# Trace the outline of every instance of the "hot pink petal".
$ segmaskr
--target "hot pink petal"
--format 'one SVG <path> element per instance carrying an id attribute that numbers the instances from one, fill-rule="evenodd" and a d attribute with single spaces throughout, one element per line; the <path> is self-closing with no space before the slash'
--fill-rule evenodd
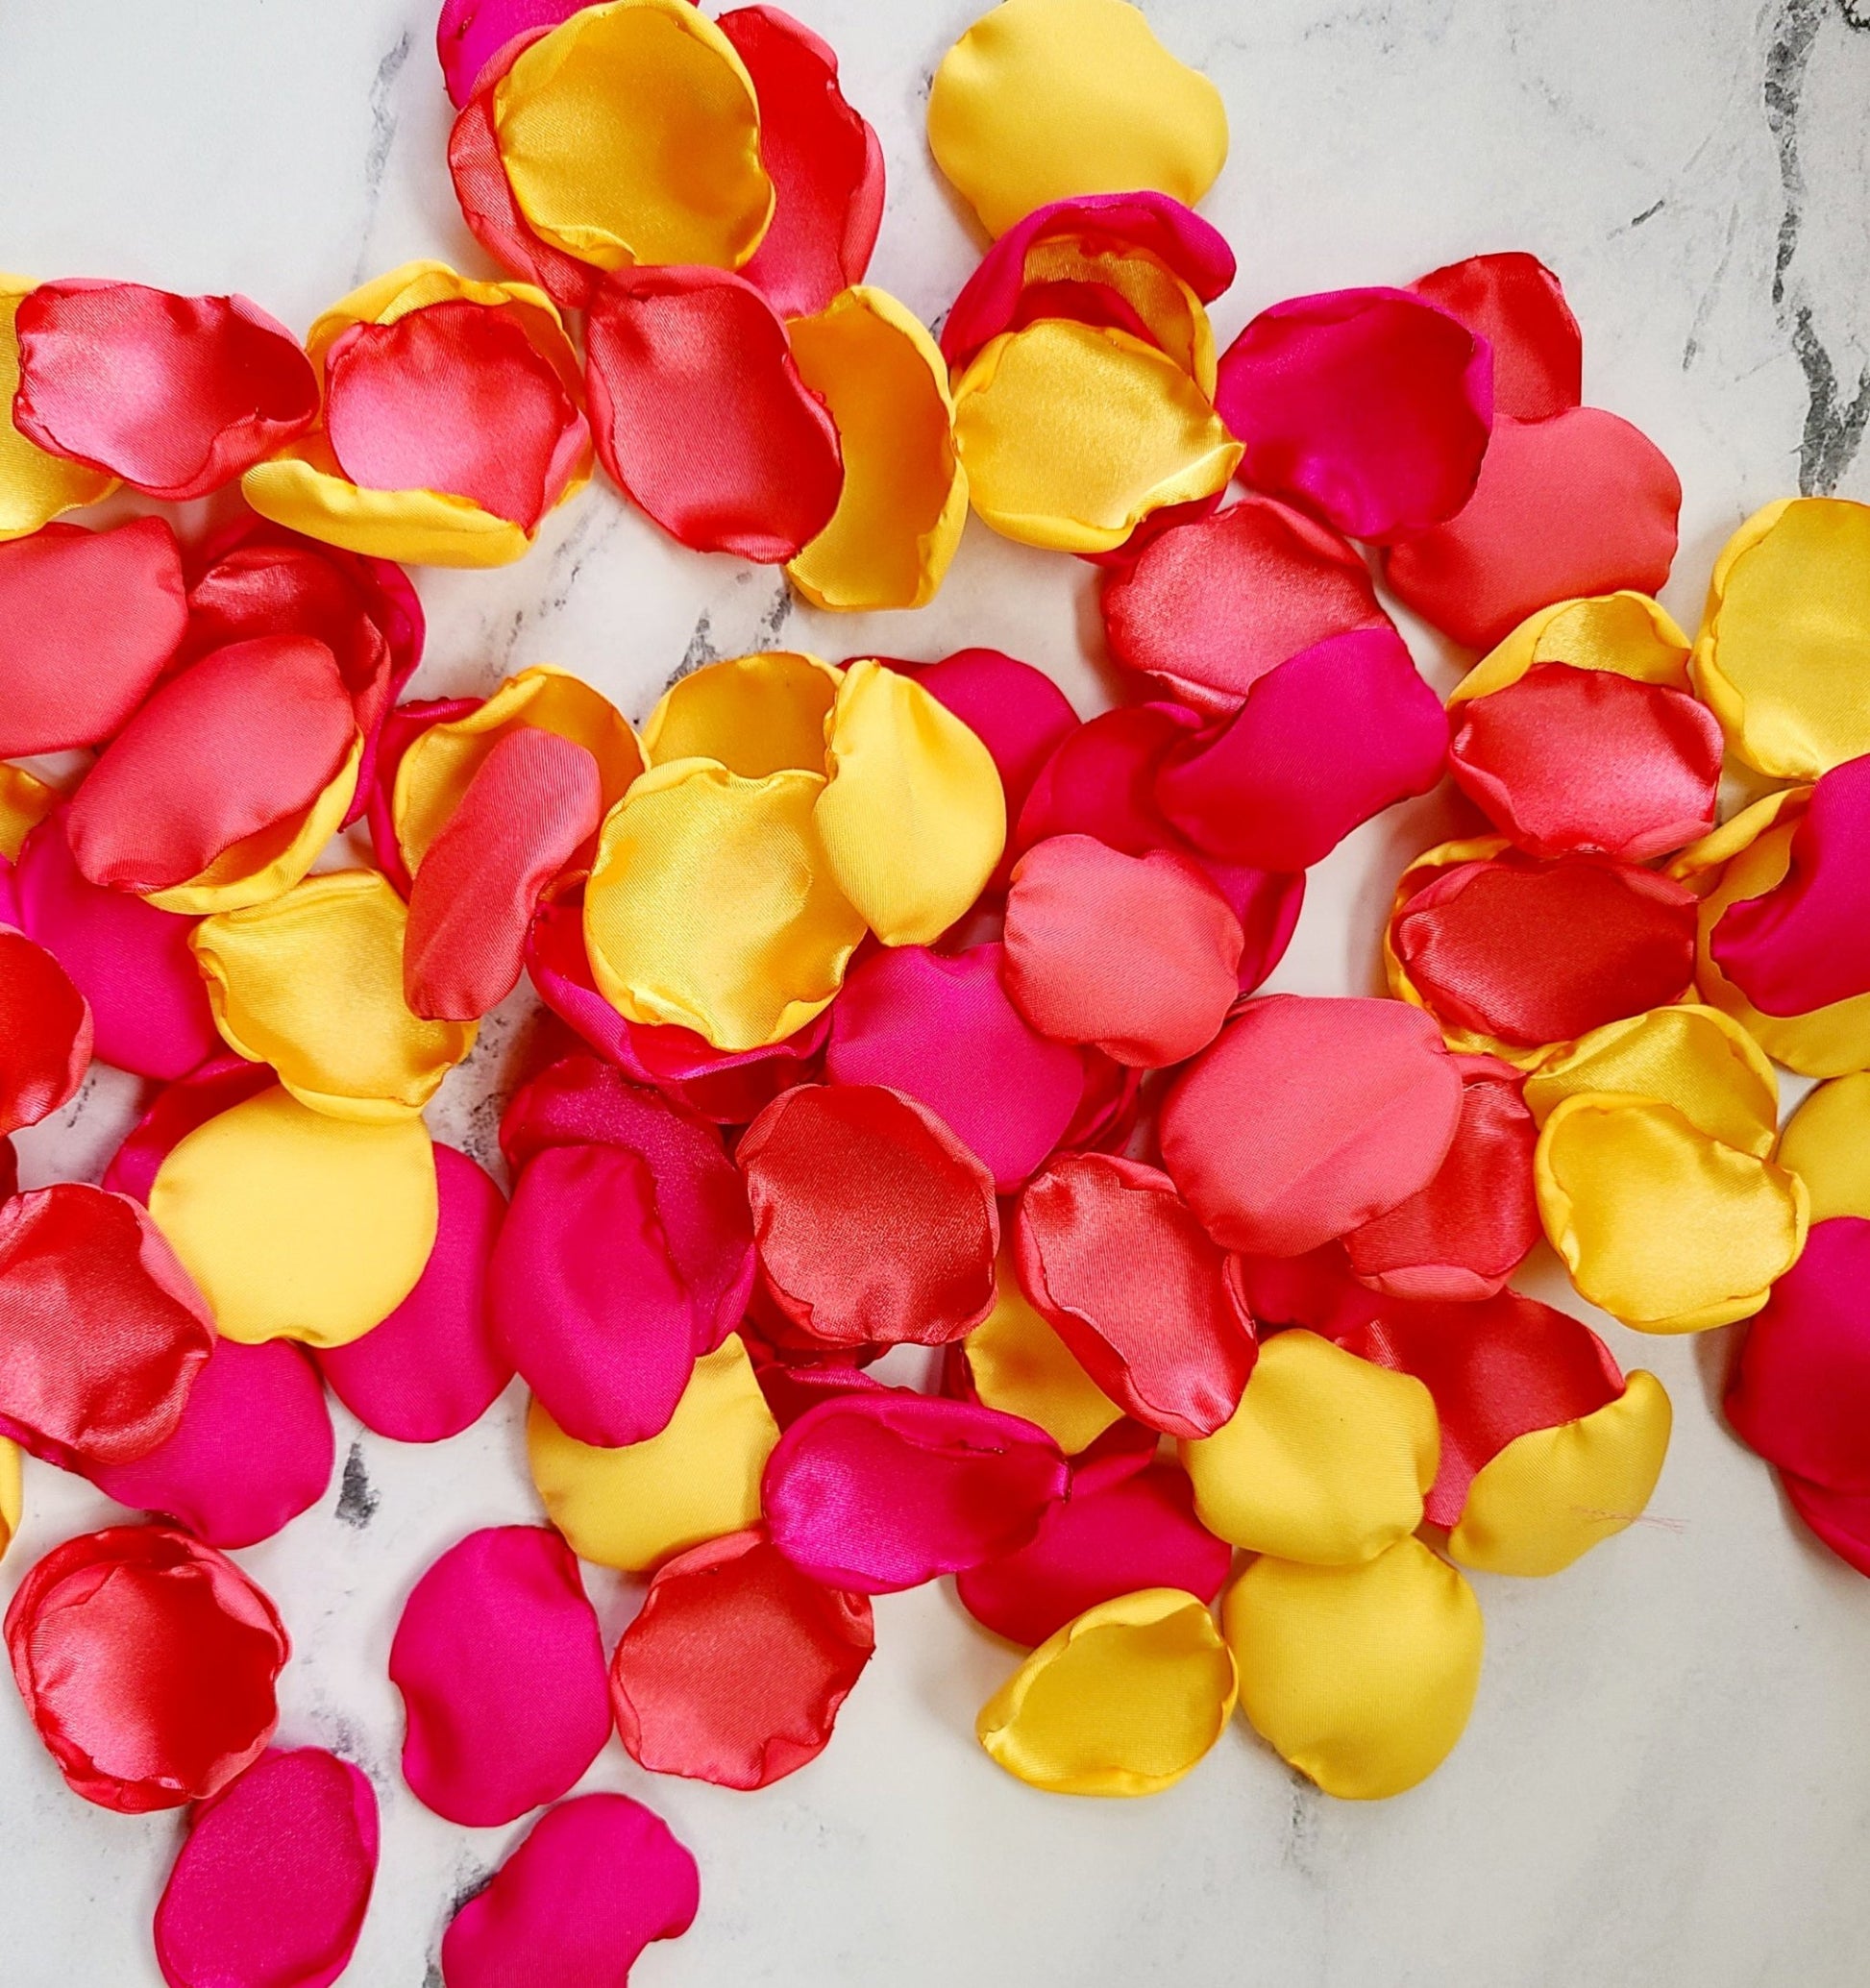
<path id="1" fill-rule="evenodd" d="M 1536 258 L 1522 251 L 1478 255 L 1430 272 L 1411 286 L 1415 293 L 1456 318 L 1492 347 L 1494 407 L 1497 416 L 1538 421 L 1580 405 L 1582 386 L 1582 334 L 1555 274 Z"/>
<path id="2" fill-rule="evenodd" d="M 1870 1576 L 1870 1494 L 1836 1491 L 1783 1470 L 1778 1474 L 1784 1493 L 1801 1519 L 1831 1551 L 1862 1575 Z"/>
<path id="3" fill-rule="evenodd" d="M 472 97 L 476 82 L 488 61 L 517 36 L 555 26 L 579 10 L 579 0 L 444 0 L 437 27 L 437 51 L 450 99 L 458 109 Z"/>

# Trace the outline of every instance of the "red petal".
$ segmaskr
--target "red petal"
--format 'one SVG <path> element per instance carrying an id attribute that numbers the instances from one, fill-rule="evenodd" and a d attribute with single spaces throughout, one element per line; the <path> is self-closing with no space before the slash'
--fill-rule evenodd
<path id="1" fill-rule="evenodd" d="M 794 556 L 829 523 L 844 485 L 837 430 L 826 407 L 800 377 L 782 322 L 757 289 L 730 272 L 698 267 L 627 270 L 608 278 L 592 303 L 587 328 L 587 386 L 598 451 L 606 470 L 631 499 L 677 540 L 695 550 L 730 552 L 762 563 L 782 563 Z"/>
<path id="2" fill-rule="evenodd" d="M 1870 1576 L 1870 1495 L 1840 1492 L 1810 1483 L 1784 1470 L 1779 1479 L 1789 1503 L 1823 1544 L 1859 1573 Z"/>
<path id="3" fill-rule="evenodd" d="M 1412 285 L 1414 291 L 1454 317 L 1492 346 L 1495 415 L 1538 421 L 1580 405 L 1582 389 L 1582 333 L 1566 303 L 1558 277 L 1536 258 L 1521 251 L 1480 255 L 1434 270 Z"/>
<path id="4" fill-rule="evenodd" d="M 319 409 L 318 382 L 309 362 L 290 332 L 242 296 L 185 298 L 137 284 L 80 280 L 41 285 L 21 301 L 16 318 L 20 369 L 12 414 L 20 433 L 49 452 L 110 473 L 147 495 L 169 502 L 186 502 L 216 490 L 310 428 Z"/>
<path id="5" fill-rule="evenodd" d="M 39 1122 L 74 1096 L 89 1066 L 93 1049 L 93 1023 L 89 1005 L 52 953 L 18 931 L 0 924 L 0 1136 Z"/>
<path id="6" fill-rule="evenodd" d="M 668 1560 L 652 1578 L 641 1611 L 624 1632 L 611 1661 L 611 1688 L 618 1726 L 627 1750 L 644 1767 L 739 1789 L 765 1787 L 816 1758 L 829 1741 L 838 1710 L 875 1648 L 869 1598 L 824 1587 L 803 1576 L 755 1530 L 717 1538 Z"/>

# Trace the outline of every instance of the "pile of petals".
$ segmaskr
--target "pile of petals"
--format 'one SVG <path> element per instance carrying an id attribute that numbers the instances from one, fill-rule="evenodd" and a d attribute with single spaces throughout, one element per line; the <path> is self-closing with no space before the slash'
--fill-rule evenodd
<path id="1" fill-rule="evenodd" d="M 447 0 L 439 26 L 455 191 L 497 279 L 416 261 L 356 289 L 298 339 L 250 303 L 86 281 L 0 286 L 0 1552 L 21 1526 L 21 1453 L 148 1517 L 54 1545 L 17 1587 L 4 1637 L 25 1707 L 71 1789 L 123 1813 L 193 1806 L 153 1935 L 172 1988 L 329 1984 L 350 1964 L 379 1862 L 376 1791 L 330 1752 L 276 1744 L 286 1627 L 230 1554 L 270 1537 L 327 1495 L 335 1451 L 326 1388 L 385 1440 L 444 1441 L 522 1381 L 538 1520 L 469 1532 L 414 1580 L 389 1650 L 414 1797 L 461 1827 L 532 1827 L 440 1944 L 447 1988 L 613 1981 L 698 1912 L 696 1861 L 642 1804 L 573 1790 L 615 1737 L 645 1770 L 755 1790 L 815 1760 L 877 1646 L 876 1598 L 950 1577 L 967 1612 L 1021 1654 L 977 1720 L 986 1755 L 1040 1789 L 1131 1797 L 1173 1784 L 1243 1717 L 1275 1754 L 1334 1796 L 1378 1799 L 1419 1783 L 1457 1745 L 1481 1681 L 1480 1577 L 1553 1575 L 1638 1519 L 1661 1473 L 1672 1411 L 1661 1383 L 1511 1280 L 1543 1239 L 1587 1303 L 1642 1333 L 1692 1333 L 1750 1318 L 1727 1408 L 1820 1538 L 1870 1573 L 1870 507 L 1816 498 L 1769 505 L 1728 544 L 1692 645 L 1654 599 L 1674 559 L 1679 485 L 1653 443 L 1582 396 L 1582 339 L 1555 277 L 1528 254 L 1485 254 L 1406 282 L 1272 302 L 1219 354 L 1207 313 L 1236 277 L 1231 248 L 1194 210 L 1227 151 L 1221 102 L 1120 0 L 1006 0 L 948 51 L 928 99 L 932 154 L 993 240 L 934 339 L 865 274 L 882 218 L 882 153 L 818 37 L 763 4 L 709 19 L 683 0 Z M 680 675 L 639 725 L 574 675 L 536 663 L 485 696 L 406 700 L 424 620 L 405 566 L 517 559 L 595 469 L 681 546 L 775 565 L 819 608 L 915 607 L 939 586 L 966 521 L 1088 560 L 1127 701 L 1083 722 L 1045 675 L 986 648 L 923 661 L 771 650 Z M 1442 785 L 1463 831 L 1406 864 L 1382 935 L 1387 995 L 1264 994 L 1300 918 L 1306 872 L 1379 814 Z M 424 1112 L 523 979 L 551 1015 L 504 1099 L 490 1166 L 432 1141 Z M 19 1190 L 12 1138 L 72 1104 L 95 1058 L 151 1087 L 103 1182 Z M 1384 600 L 1410 607 L 1472 660 L 1444 703 L 1420 675 Z M 607 1650 L 586 1568 L 629 1576 L 641 1607 Z M 231 522 L 186 543 L 158 508 L 222 490 Z M 1822 1080 L 1780 1140 L 1777 1065 Z M 60 521 L 122 484 L 144 503 L 117 523 Z M 1759 797 L 1719 820 L 1723 768 Z"/>

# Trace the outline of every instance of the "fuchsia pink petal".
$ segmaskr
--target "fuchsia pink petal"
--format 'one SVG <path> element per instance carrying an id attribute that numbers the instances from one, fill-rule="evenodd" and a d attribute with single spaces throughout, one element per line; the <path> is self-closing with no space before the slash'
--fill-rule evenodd
<path id="1" fill-rule="evenodd" d="M 1272 306 L 1251 321 L 1220 360 L 1216 408 L 1245 450 L 1239 475 L 1252 487 L 1304 505 L 1347 536 L 1386 543 L 1455 516 L 1474 492 L 1493 418 L 1491 349 L 1456 318 L 1408 291 L 1370 287 L 1300 297 Z"/>
<path id="2" fill-rule="evenodd" d="M 157 1449 L 131 1462 L 92 1468 L 86 1473 L 99 1489 L 121 1505 L 170 1517 L 211 1545 L 226 1549 L 244 1548 L 270 1537 L 323 1497 L 332 1477 L 335 1440 L 317 1367 L 304 1348 L 283 1339 L 253 1346 L 220 1338 L 193 1383 L 183 1415 L 172 1435 Z"/>
<path id="3" fill-rule="evenodd" d="M 457 1912 L 441 1944 L 444 1988 L 626 1988 L 633 1965 L 647 1945 L 685 1933 L 699 1909 L 699 1880 L 694 1859 L 651 1811 L 621 1794 L 591 1794 L 547 1813 L 496 1873 L 490 1884 Z"/>
<path id="4" fill-rule="evenodd" d="M 1400 635 L 1388 626 L 1330 637 L 1279 665 L 1253 684 L 1243 707 L 1211 737 L 1195 737 L 1169 749 L 1155 788 L 1159 804 L 1170 824 L 1207 854 L 1266 871 L 1292 873 L 1319 862 L 1350 831 L 1396 801 L 1431 791 L 1442 775 L 1448 724 L 1439 699 L 1419 675 Z"/>
<path id="5" fill-rule="evenodd" d="M 1459 320 L 1492 348 L 1495 415 L 1523 420 L 1541 420 L 1579 405 L 1582 395 L 1582 334 L 1555 274 L 1535 257 L 1521 251 L 1478 255 L 1434 270 L 1412 285 L 1413 291 Z"/>
<path id="6" fill-rule="evenodd" d="M 450 99 L 458 109 L 473 95 L 476 80 L 490 59 L 517 36 L 555 26 L 579 10 L 580 0 L 443 0 L 436 35 L 437 51 Z"/>
<path id="7" fill-rule="evenodd" d="M 320 1748 L 268 1752 L 222 1793 L 198 1807 L 157 1910 L 154 1932 L 158 1960 L 169 1988 L 331 1988 L 350 1964 L 374 1887 L 379 1856 L 378 1804 L 370 1782 L 357 1768 Z"/>
<path id="8" fill-rule="evenodd" d="M 505 1207 L 504 1197 L 489 1175 L 465 1154 L 438 1144 L 434 1148 L 439 1208 L 437 1234 L 428 1264 L 413 1290 L 379 1326 L 344 1347 L 318 1350 L 316 1359 L 334 1393 L 367 1427 L 395 1440 L 425 1443 L 447 1439 L 476 1423 L 513 1378 L 513 1365 L 494 1332 L 488 1290 L 489 1266 Z"/>
<path id="9" fill-rule="evenodd" d="M 544 1527 L 511 1526 L 476 1532 L 442 1555 L 417 1582 L 397 1627 L 388 1672 L 403 1697 L 407 1721 L 402 1766 L 411 1790 L 434 1812 L 464 1827 L 498 1826 L 562 1795 L 581 1777 L 603 1746 L 612 1724 L 599 1626 L 571 1551 L 555 1533 Z"/>
<path id="10" fill-rule="evenodd" d="M 849 974 L 832 1010 L 824 1070 L 835 1083 L 887 1085 L 927 1105 L 988 1167 L 1001 1192 L 1017 1188 L 1059 1144 L 1081 1100 L 1085 1082 L 1083 1058 L 1076 1049 L 1039 1035 L 1013 1005 L 1002 985 L 1002 946 L 990 943 L 951 956 L 910 946 L 879 949 Z"/>
<path id="11" fill-rule="evenodd" d="M 1031 1424 L 978 1405 L 888 1390 L 849 1394 L 812 1409 L 784 1432 L 766 1467 L 763 1507 L 775 1545 L 801 1571 L 831 1587 L 871 1594 L 902 1590 L 1013 1551 L 1028 1542 L 1069 1485 L 1069 1468 L 1053 1441 Z"/>
<path id="12" fill-rule="evenodd" d="M 127 1135 L 111 1161 L 103 1181 L 105 1189 L 145 1205 L 162 1160 L 183 1138 L 211 1117 L 273 1086 L 278 1080 L 271 1068 L 225 1051 L 159 1092 L 142 1117 Z"/>
<path id="13" fill-rule="evenodd" d="M 1084 835 L 1130 856 L 1175 846 L 1176 836 L 1162 817 L 1154 793 L 1161 767 L 1170 749 L 1198 729 L 1199 718 L 1179 704 L 1152 703 L 1103 712 L 1067 733 L 1037 773 L 1020 813 L 1008 847 L 1019 854 L 1050 838 Z"/>

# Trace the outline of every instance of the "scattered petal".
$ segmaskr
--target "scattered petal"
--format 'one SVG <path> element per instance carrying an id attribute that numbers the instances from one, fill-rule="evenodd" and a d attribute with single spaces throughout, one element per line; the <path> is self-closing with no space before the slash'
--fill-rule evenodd
<path id="1" fill-rule="evenodd" d="M 128 1133 L 110 1162 L 102 1184 L 108 1191 L 122 1193 L 146 1206 L 160 1166 L 184 1137 L 234 1105 L 275 1087 L 275 1074 L 265 1066 L 252 1064 L 222 1050 L 197 1068 L 159 1090 L 144 1115 Z"/>
<path id="2" fill-rule="evenodd" d="M 46 453 L 20 432 L 12 419 L 13 399 L 19 383 L 19 353 L 15 323 L 18 306 L 37 286 L 28 279 L 0 272 L 0 542 L 32 534 L 67 510 L 102 501 L 118 486 L 113 477 Z"/>
<path id="3" fill-rule="evenodd" d="M 17 930 L 0 922 L 0 1137 L 39 1122 L 75 1096 L 89 1066 L 94 1046 L 94 1022 L 86 1000 L 54 954 Z"/>
<path id="4" fill-rule="evenodd" d="M 476 83 L 488 62 L 518 36 L 556 26 L 578 10 L 578 0 L 444 0 L 437 26 L 437 51 L 451 102 L 459 108 L 474 94 Z"/>
<path id="5" fill-rule="evenodd" d="M 1450 314 L 1489 344 L 1493 357 L 1493 404 L 1496 414 L 1530 421 L 1541 420 L 1577 406 L 1582 399 L 1582 334 L 1555 274 L 1536 258 L 1522 251 L 1477 255 L 1432 271 L 1411 286 L 1415 293 Z"/>
<path id="6" fill-rule="evenodd" d="M 970 1395 L 985 1406 L 1037 1425 L 1069 1456 L 1077 1456 L 1122 1419 L 1122 1410 L 1101 1389 L 1021 1289 L 1015 1251 L 1006 1246 L 996 1266 L 996 1296 L 993 1311 L 962 1342 Z"/>
<path id="7" fill-rule="evenodd" d="M 1804 1179 L 1810 1196 L 1810 1218 L 1813 1226 L 1840 1215 L 1870 1218 L 1870 1076 L 1856 1073 L 1820 1086 L 1808 1093 L 1785 1126 L 1778 1155 L 1781 1165 Z"/>
<path id="8" fill-rule="evenodd" d="M 1514 627 L 1470 670 L 1449 696 L 1450 706 L 1511 687 L 1538 664 L 1563 663 L 1580 670 L 1607 671 L 1639 681 L 1686 692 L 1691 689 L 1688 641 L 1671 616 L 1651 597 L 1624 589 L 1603 595 L 1561 601 L 1537 610 Z"/>

